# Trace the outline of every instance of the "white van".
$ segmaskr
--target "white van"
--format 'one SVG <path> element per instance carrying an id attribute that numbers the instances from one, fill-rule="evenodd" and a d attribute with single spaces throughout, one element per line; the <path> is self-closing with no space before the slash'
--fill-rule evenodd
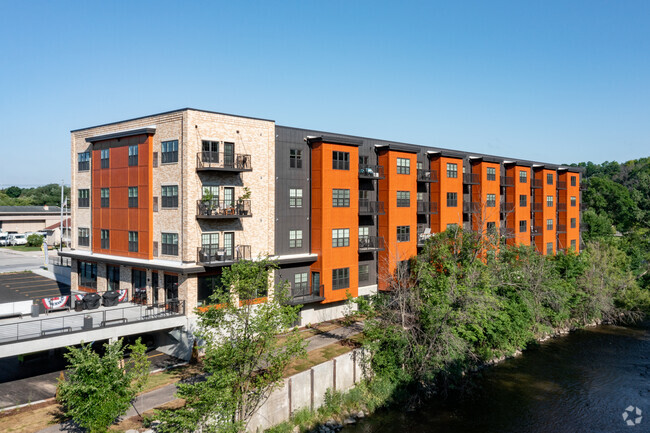
<path id="1" fill-rule="evenodd" d="M 8 244 L 8 234 L 6 234 L 2 233 L 4 234 L 0 234 L 0 246 L 7 246 Z"/>
<path id="2" fill-rule="evenodd" d="M 25 234 L 12 234 L 10 235 L 9 236 L 8 243 L 13 246 L 18 245 L 26 245 L 27 243 L 27 238 Z"/>

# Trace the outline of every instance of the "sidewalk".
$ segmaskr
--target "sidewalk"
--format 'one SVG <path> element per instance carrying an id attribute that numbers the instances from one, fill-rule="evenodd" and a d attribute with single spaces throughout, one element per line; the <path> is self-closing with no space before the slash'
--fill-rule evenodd
<path id="1" fill-rule="evenodd" d="M 142 414 L 146 411 L 153 409 L 165 403 L 175 400 L 176 384 L 170 384 L 139 396 L 134 403 L 137 412 L 132 406 L 123 419 Z M 359 323 L 355 323 L 348 327 L 342 327 L 311 337 L 306 340 L 308 343 L 306 350 L 309 352 L 343 340 L 361 332 L 364 326 Z M 81 430 L 72 423 L 61 424 L 53 425 L 42 430 L 38 433 L 80 432 Z"/>

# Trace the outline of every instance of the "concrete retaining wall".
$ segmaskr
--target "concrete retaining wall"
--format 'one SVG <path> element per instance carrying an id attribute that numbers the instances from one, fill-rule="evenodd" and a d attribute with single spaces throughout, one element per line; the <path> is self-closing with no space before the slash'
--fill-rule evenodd
<path id="1" fill-rule="evenodd" d="M 252 432 L 261 431 L 286 420 L 295 412 L 307 406 L 313 410 L 324 404 L 325 394 L 328 389 L 334 389 L 338 391 L 347 391 L 362 379 L 364 375 L 361 365 L 363 357 L 361 348 L 355 350 L 313 367 L 309 370 L 297 374 L 286 379 L 280 388 L 274 391 L 252 418 L 248 426 L 248 431 Z"/>

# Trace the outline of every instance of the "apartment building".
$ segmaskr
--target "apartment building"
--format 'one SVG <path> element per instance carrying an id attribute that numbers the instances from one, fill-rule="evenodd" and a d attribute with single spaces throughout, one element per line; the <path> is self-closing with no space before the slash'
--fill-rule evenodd
<path id="1" fill-rule="evenodd" d="M 386 288 L 386 276 L 404 261 L 417 254 L 426 237 L 454 225 L 475 230 L 500 230 L 510 243 L 533 245 L 541 254 L 553 254 L 559 249 L 580 248 L 580 169 L 474 153 L 281 126 L 272 121 L 217 113 L 190 108 L 72 131 L 72 190 L 78 196 L 73 202 L 73 251 L 63 253 L 73 259 L 72 286 L 85 291 L 127 290 L 129 296 L 156 303 L 178 299 L 184 301 L 188 314 L 205 303 L 218 284 L 222 269 L 239 260 L 270 256 L 281 266 L 274 276 L 276 282 L 288 281 L 294 303 L 303 305 L 301 318 L 304 324 L 341 316 L 347 296 L 359 297 Z"/>

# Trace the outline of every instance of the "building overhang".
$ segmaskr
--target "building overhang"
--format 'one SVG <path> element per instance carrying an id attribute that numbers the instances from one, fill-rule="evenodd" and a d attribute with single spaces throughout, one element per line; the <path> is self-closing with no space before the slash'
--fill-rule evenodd
<path id="1" fill-rule="evenodd" d="M 449 150 L 430 150 L 426 152 L 430 158 L 439 157 L 462 159 L 467 155 L 465 153 Z"/>
<path id="2" fill-rule="evenodd" d="M 363 144 L 363 141 L 361 140 L 344 137 L 329 135 L 321 135 L 319 136 L 308 136 L 304 139 L 308 144 L 325 143 L 331 144 L 335 144 L 359 147 Z"/>
<path id="3" fill-rule="evenodd" d="M 100 262 L 110 264 L 120 265 L 166 271 L 175 273 L 190 274 L 204 272 L 205 268 L 194 263 L 186 263 L 155 259 L 151 260 L 133 258 L 94 253 L 89 251 L 77 250 L 72 250 L 68 251 L 59 251 L 58 254 L 60 256 L 73 258 L 79 260 Z"/>
<path id="4" fill-rule="evenodd" d="M 287 264 L 308 263 L 312 263 L 317 261 L 319 255 L 311 253 L 306 254 L 284 255 L 277 256 L 273 256 L 269 257 L 269 260 L 277 262 L 279 264 Z"/>
<path id="5" fill-rule="evenodd" d="M 113 133 L 88 137 L 84 140 L 87 142 L 93 143 L 101 141 L 109 140 L 145 134 L 150 135 L 155 134 L 156 130 L 156 126 L 150 126 L 146 127 L 121 131 Z"/>

